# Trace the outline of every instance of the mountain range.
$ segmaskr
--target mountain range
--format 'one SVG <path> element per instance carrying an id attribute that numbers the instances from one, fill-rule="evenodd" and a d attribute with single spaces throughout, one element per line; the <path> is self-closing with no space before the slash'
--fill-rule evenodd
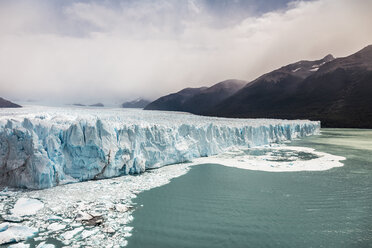
<path id="1" fill-rule="evenodd" d="M 216 84 L 211 87 L 187 88 L 176 93 L 164 96 L 147 105 L 145 109 L 159 110 L 182 111 L 203 115 L 225 117 L 250 118 L 268 118 L 320 120 L 323 127 L 339 127 L 372 128 L 372 44 L 349 56 L 335 59 L 332 55 L 328 55 L 322 59 L 313 61 L 304 60 L 284 66 L 276 70 L 265 74 L 250 82 L 235 80 L 229 80 Z"/>
<path id="2" fill-rule="evenodd" d="M 162 110 L 179 111 L 190 112 L 196 114 L 202 114 L 238 91 L 248 82 L 245 81 L 231 79 L 216 84 L 210 87 L 191 88 L 187 88 L 180 91 L 179 92 L 164 96 L 147 105 L 145 108 L 147 110 Z"/>
<path id="3" fill-rule="evenodd" d="M 143 108 L 149 104 L 150 102 L 150 101 L 140 98 L 137 99 L 132 101 L 129 101 L 122 103 L 121 107 L 126 108 Z"/>
<path id="4" fill-rule="evenodd" d="M 0 108 L 18 108 L 22 106 L 19 105 L 4 99 L 0 97 Z"/>

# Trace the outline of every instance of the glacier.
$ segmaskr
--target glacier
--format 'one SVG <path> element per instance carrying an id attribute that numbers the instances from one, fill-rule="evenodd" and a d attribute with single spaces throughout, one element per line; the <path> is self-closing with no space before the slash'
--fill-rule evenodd
<path id="1" fill-rule="evenodd" d="M 221 153 L 233 147 L 243 147 L 247 148 L 283 142 L 319 133 L 320 129 L 320 122 L 305 120 L 243 119 L 204 117 L 185 113 L 107 108 L 52 107 L 36 106 L 26 106 L 20 109 L 0 109 L 0 184 L 10 186 L 34 189 L 48 188 L 63 184 L 97 179 L 110 178 L 130 174 L 138 174 L 150 169 L 177 163 L 188 162 L 195 158 L 205 157 Z"/>

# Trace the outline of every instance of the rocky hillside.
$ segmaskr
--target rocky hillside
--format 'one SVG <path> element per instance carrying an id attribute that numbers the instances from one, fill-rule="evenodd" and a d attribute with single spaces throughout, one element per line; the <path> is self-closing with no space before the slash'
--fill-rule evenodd
<path id="1" fill-rule="evenodd" d="M 13 103 L 0 97 L 0 108 L 17 108 L 21 107 L 20 105 Z"/>

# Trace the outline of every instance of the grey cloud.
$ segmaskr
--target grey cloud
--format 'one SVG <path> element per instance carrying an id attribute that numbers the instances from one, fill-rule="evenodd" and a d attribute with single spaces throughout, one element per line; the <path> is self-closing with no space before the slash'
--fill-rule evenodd
<path id="1" fill-rule="evenodd" d="M 0 91 L 2 96 L 15 99 L 48 99 L 60 102 L 87 102 L 98 101 L 111 102 L 134 98 L 140 96 L 152 98 L 189 86 L 209 85 L 228 78 L 253 79 L 261 74 L 285 64 L 301 59 L 317 59 L 331 52 L 336 56 L 345 56 L 372 42 L 372 31 L 368 25 L 372 22 L 372 17 L 369 12 L 372 7 L 371 1 L 325 0 L 306 2 L 294 2 L 275 10 L 258 15 L 248 10 L 237 17 L 229 12 L 222 18 L 207 1 L 181 1 L 161 0 L 159 1 L 131 1 L 117 2 L 67 1 L 62 4 L 58 1 L 4 1 L 0 5 Z M 235 22 L 221 23 L 221 20 L 230 16 Z"/>

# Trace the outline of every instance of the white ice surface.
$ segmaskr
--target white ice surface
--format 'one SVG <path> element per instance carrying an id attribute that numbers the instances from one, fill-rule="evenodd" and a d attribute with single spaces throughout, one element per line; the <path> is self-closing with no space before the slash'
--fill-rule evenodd
<path id="1" fill-rule="evenodd" d="M 38 248 L 53 248 L 56 247 L 52 244 L 48 244 L 45 242 L 41 242 L 40 244 L 35 247 Z"/>
<path id="2" fill-rule="evenodd" d="M 140 173 L 148 169 L 176 163 L 186 162 L 196 158 L 210 156 L 221 153 L 233 147 L 239 147 L 246 148 L 284 142 L 290 140 L 319 133 L 320 123 L 306 120 L 242 119 L 236 119 L 205 117 L 184 113 L 119 109 L 108 109 L 66 108 L 31 106 L 18 109 L 0 109 L 0 183 L 13 186 L 40 189 L 68 183 Z"/>
<path id="3" fill-rule="evenodd" d="M 53 223 L 48 226 L 48 230 L 53 231 L 58 231 L 63 229 L 67 226 L 66 225 L 58 223 Z"/>
<path id="4" fill-rule="evenodd" d="M 77 235 L 83 231 L 84 229 L 83 227 L 79 227 L 79 228 L 74 229 L 70 231 L 65 232 L 61 237 L 69 242 L 73 241 L 72 239 Z"/>
<path id="5" fill-rule="evenodd" d="M 36 199 L 22 198 L 20 198 L 15 204 L 13 209 L 11 211 L 12 214 L 16 216 L 22 216 L 33 215 L 37 213 L 37 211 L 38 211 L 43 208 L 44 204 L 40 201 Z"/>
<path id="6" fill-rule="evenodd" d="M 316 151 L 312 148 L 304 147 L 282 146 L 275 146 L 273 147 L 266 147 L 246 149 L 237 149 L 214 156 L 206 158 L 198 158 L 193 161 L 195 164 L 210 163 L 220 164 L 225 166 L 243 169 L 276 172 L 312 171 L 319 171 L 328 170 L 335 167 L 339 167 L 343 166 L 342 160 L 347 159 L 341 156 L 337 156 L 327 153 Z"/>
<path id="7" fill-rule="evenodd" d="M 38 232 L 38 229 L 18 224 L 4 222 L 0 224 L 0 245 L 14 242 L 18 242 L 24 240 L 33 236 Z"/>
<path id="8" fill-rule="evenodd" d="M 0 212 L 1 215 L 8 211 L 17 199 L 22 198 L 36 198 L 44 202 L 44 207 L 31 218 L 21 223 L 39 229 L 39 234 L 35 239 L 41 241 L 51 237 L 61 241 L 67 246 L 78 245 L 97 247 L 109 247 L 116 246 L 121 247 L 127 243 L 127 238 L 131 235 L 132 229 L 129 225 L 133 218 L 132 213 L 135 209 L 142 206 L 135 206 L 132 201 L 139 193 L 168 183 L 171 179 L 185 174 L 189 169 L 190 164 L 176 164 L 149 171 L 138 176 L 128 176 L 96 181 L 89 181 L 73 184 L 64 185 L 43 190 L 31 191 L 0 192 L 0 195 L 4 195 L 9 197 L 4 198 L 5 210 Z M 103 224 L 93 228 L 83 224 L 82 220 L 89 219 L 92 215 L 97 216 L 103 216 L 104 220 Z"/>
<path id="9" fill-rule="evenodd" d="M 17 243 L 15 244 L 9 245 L 8 248 L 28 248 L 31 246 L 28 244 L 21 243 Z"/>

